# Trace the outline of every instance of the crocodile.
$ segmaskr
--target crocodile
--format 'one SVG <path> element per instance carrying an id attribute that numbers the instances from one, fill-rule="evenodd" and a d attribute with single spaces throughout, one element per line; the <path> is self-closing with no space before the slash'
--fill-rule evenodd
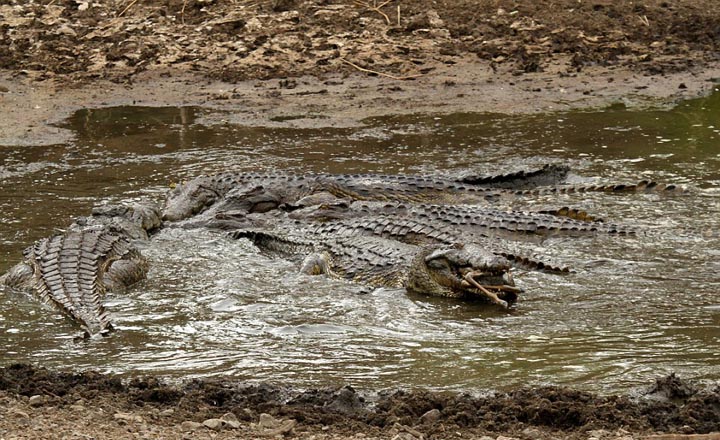
<path id="1" fill-rule="evenodd" d="M 321 222 L 336 220 L 366 218 L 370 219 L 383 217 L 412 218 L 438 225 L 443 225 L 465 231 L 496 235 L 500 234 L 504 237 L 515 237 L 531 234 L 550 235 L 554 234 L 581 235 L 605 234 L 632 235 L 637 233 L 635 229 L 615 223 L 597 220 L 585 212 L 566 208 L 552 211 L 534 212 L 511 210 L 501 210 L 489 207 L 473 205 L 410 204 L 399 202 L 341 202 L 321 203 L 297 209 L 290 209 L 289 218 Z M 216 213 L 216 223 L 221 224 L 221 219 L 231 217 L 234 212 Z"/>
<path id="2" fill-rule="evenodd" d="M 339 174 L 249 173 L 231 172 L 200 176 L 176 187 L 169 193 L 163 212 L 163 219 L 169 221 L 184 220 L 217 206 L 217 211 L 240 210 L 250 213 L 264 213 L 285 206 L 294 206 L 300 200 L 318 193 L 326 193 L 338 198 L 353 201 L 402 201 L 412 203 L 462 204 L 488 204 L 505 197 L 517 197 L 559 193 L 608 192 L 663 192 L 679 190 L 677 186 L 644 181 L 633 184 L 584 185 L 569 185 L 563 181 L 569 169 L 561 165 L 548 165 L 538 170 L 485 177 L 468 176 L 455 178 L 411 175 Z"/>
<path id="3" fill-rule="evenodd" d="M 376 287 L 404 288 L 411 293 L 465 299 L 481 299 L 508 309 L 516 301 L 521 289 L 516 287 L 509 273 L 510 263 L 507 259 L 487 251 L 478 244 L 418 246 L 378 237 L 358 236 L 344 236 L 330 237 L 319 234 L 310 238 L 307 230 L 298 235 L 256 230 L 238 230 L 229 234 L 235 239 L 246 238 L 262 249 L 286 256 L 304 256 L 301 266 L 301 272 L 310 275 L 324 274 Z"/>
<path id="4" fill-rule="evenodd" d="M 105 335 L 113 330 L 110 316 L 102 303 L 107 291 L 118 292 L 145 278 L 148 270 L 148 262 L 132 243 L 132 239 L 147 237 L 147 233 L 160 226 L 159 210 L 151 206 L 138 204 L 130 206 L 108 206 L 95 208 L 91 216 L 78 219 L 67 231 L 39 240 L 24 250 L 24 259 L 0 278 L 0 284 L 14 290 L 29 292 L 42 301 L 52 304 L 73 321 L 82 326 L 85 338 L 97 334 Z"/>
<path id="5" fill-rule="evenodd" d="M 258 173 L 226 172 L 213 175 L 203 175 L 175 187 L 168 196 L 163 213 L 163 220 L 174 221 L 186 219 L 207 209 L 218 202 L 228 200 L 238 209 L 242 208 L 249 212 L 266 212 L 286 203 L 292 203 L 306 196 L 323 191 L 332 193 L 336 196 L 356 200 L 403 200 L 411 202 L 440 201 L 448 203 L 475 202 L 494 197 L 511 190 L 503 189 L 509 185 L 518 188 L 511 191 L 527 191 L 547 182 L 561 183 L 565 178 L 569 169 L 561 165 L 547 165 L 540 169 L 486 177 L 466 176 L 457 178 L 409 175 L 355 174 L 326 174 Z"/>

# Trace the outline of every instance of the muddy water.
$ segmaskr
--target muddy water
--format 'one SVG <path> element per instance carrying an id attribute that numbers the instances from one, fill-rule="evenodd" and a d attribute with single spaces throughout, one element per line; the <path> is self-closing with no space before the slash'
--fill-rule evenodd
<path id="1" fill-rule="evenodd" d="M 147 198 L 159 200 L 170 184 L 195 175 L 227 169 L 407 173 L 497 173 L 554 162 L 570 163 L 576 174 L 570 179 L 580 182 L 629 182 L 646 179 L 679 183 L 690 188 L 686 194 L 585 195 L 532 197 L 510 201 L 507 206 L 526 209 L 568 205 L 647 231 L 635 237 L 551 237 L 541 241 L 512 243 L 533 254 L 574 268 L 574 273 L 563 276 L 519 271 L 515 277 L 526 291 L 514 312 L 506 313 L 477 304 L 410 296 L 399 290 L 381 289 L 364 294 L 359 286 L 318 277 L 301 276 L 292 262 L 269 259 L 245 241 L 232 241 L 211 232 L 166 229 L 142 246 L 153 267 L 147 281 L 126 293 L 107 298 L 118 330 L 112 337 L 78 344 L 72 341 L 78 330 L 55 312 L 19 294 L 0 293 L 0 362 L 29 361 L 56 367 L 91 368 L 131 375 L 156 373 L 178 378 L 224 374 L 251 380 L 288 380 L 303 386 L 348 383 L 364 388 L 403 386 L 475 390 L 541 383 L 567 384 L 600 391 L 622 391 L 672 370 L 688 378 L 720 378 L 720 137 L 720 92 L 710 97 L 681 104 L 669 110 L 630 112 L 618 107 L 604 111 L 522 116 L 484 114 L 426 115 L 367 120 L 363 127 L 339 129 L 244 128 L 226 122 L 227 115 L 197 108 L 117 108 L 81 111 L 66 122 L 76 133 L 76 140 L 67 146 L 0 148 L 0 272 L 19 260 L 23 248 L 102 202 Z"/>

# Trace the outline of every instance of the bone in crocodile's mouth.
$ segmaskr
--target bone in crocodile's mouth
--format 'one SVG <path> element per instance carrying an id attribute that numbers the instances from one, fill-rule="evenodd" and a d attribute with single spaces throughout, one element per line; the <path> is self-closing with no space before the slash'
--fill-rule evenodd
<path id="1" fill-rule="evenodd" d="M 461 286 L 465 288 L 474 288 L 480 294 L 484 296 L 492 302 L 499 305 L 504 308 L 509 308 L 508 301 L 499 297 L 497 292 L 501 293 L 505 297 L 510 297 L 507 299 L 514 299 L 523 290 L 510 284 L 482 284 L 475 279 L 490 276 L 502 276 L 504 271 L 489 271 L 467 270 L 462 276 Z M 505 273 L 508 278 L 508 282 L 512 284 L 512 279 L 509 273 Z"/>

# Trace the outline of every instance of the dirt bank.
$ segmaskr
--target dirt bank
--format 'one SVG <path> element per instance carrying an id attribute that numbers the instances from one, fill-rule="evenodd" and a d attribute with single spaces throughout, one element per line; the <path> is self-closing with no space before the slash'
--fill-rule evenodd
<path id="1" fill-rule="evenodd" d="M 519 113 L 602 106 L 619 103 L 630 106 L 667 103 L 708 93 L 713 87 L 712 80 L 720 77 L 720 14 L 713 1 L 639 2 L 566 0 L 534 2 L 492 1 L 422 1 L 358 2 L 281 0 L 252 2 L 186 0 L 92 2 L 64 0 L 41 4 L 13 1 L 0 3 L 0 70 L 0 106 L 0 145 L 50 144 L 69 141 L 70 133 L 47 125 L 62 119 L 78 108 L 123 105 L 202 105 L 230 110 L 232 122 L 257 125 L 318 126 L 357 125 L 366 117 L 392 113 L 480 111 Z"/>
<path id="2" fill-rule="evenodd" d="M 648 437 L 659 431 L 693 436 L 676 435 L 668 438 L 718 439 L 720 434 L 698 435 L 720 430 L 720 386 L 692 384 L 672 375 L 658 380 L 633 396 L 602 396 L 561 387 L 544 387 L 475 396 L 412 390 L 380 391 L 368 395 L 348 387 L 302 390 L 265 383 L 252 384 L 235 382 L 230 378 L 195 381 L 172 385 L 155 378 L 137 379 L 125 382 L 115 377 L 92 372 L 76 373 L 55 372 L 26 365 L 14 365 L 0 369 L 0 434 L 4 438 L 80 438 L 251 438 L 283 436 L 320 439 L 353 438 L 441 439 L 454 438 L 500 438 L 498 434 L 532 440 L 559 438 L 631 439 Z"/>

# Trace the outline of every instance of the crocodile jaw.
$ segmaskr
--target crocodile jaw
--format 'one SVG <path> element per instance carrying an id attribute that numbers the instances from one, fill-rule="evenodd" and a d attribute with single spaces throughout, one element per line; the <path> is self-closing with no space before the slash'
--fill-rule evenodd
<path id="1" fill-rule="evenodd" d="M 472 299 L 476 298 L 494 302 L 506 308 L 517 299 L 520 289 L 516 288 L 510 275 L 508 262 L 503 258 L 493 254 L 476 245 L 448 247 L 429 249 L 421 253 L 414 260 L 409 270 L 406 286 L 408 291 L 437 296 Z"/>
<path id="2" fill-rule="evenodd" d="M 185 219 L 204 210 L 215 203 L 220 196 L 218 192 L 210 186 L 200 182 L 191 181 L 185 184 L 179 185 L 169 193 L 166 204 L 163 210 L 162 219 L 168 221 L 177 221 Z"/>

